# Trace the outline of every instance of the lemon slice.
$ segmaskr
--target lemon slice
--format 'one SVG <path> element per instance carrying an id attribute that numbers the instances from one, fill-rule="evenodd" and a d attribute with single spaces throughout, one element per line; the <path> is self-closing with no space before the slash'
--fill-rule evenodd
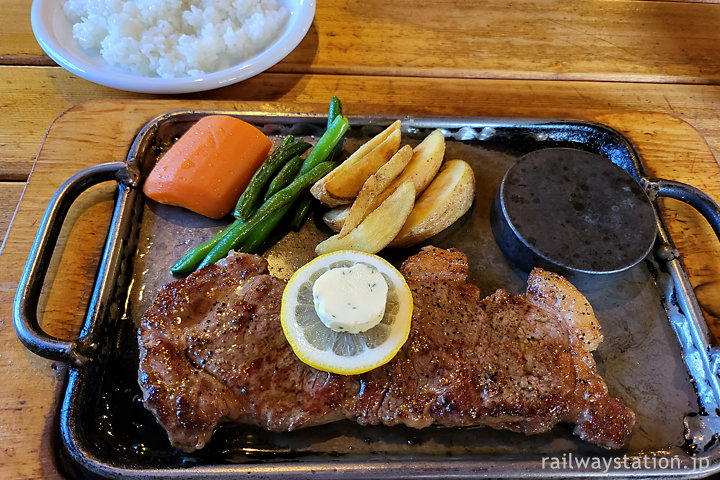
<path id="1" fill-rule="evenodd" d="M 281 312 L 281 321 L 284 333 L 293 350 L 301 361 L 319 370 L 346 375 L 364 373 L 388 362 L 393 358 L 408 338 L 413 306 L 411 292 L 402 275 L 387 261 L 375 255 L 357 251 L 342 250 L 319 256 L 296 271 L 289 281 L 283 293 Z M 388 287 L 385 310 L 381 321 L 366 331 L 355 333 L 334 330 L 325 325 L 316 312 L 313 294 L 313 284 L 324 273 L 333 268 L 351 267 L 358 264 L 364 264 L 383 275 Z M 343 292 L 338 290 L 337 295 L 342 296 Z"/>

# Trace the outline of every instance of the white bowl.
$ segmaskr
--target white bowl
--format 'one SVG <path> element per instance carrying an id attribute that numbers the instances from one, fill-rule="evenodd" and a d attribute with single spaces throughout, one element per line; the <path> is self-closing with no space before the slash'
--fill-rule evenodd
<path id="1" fill-rule="evenodd" d="M 313 20 L 315 11 L 315 0 L 281 0 L 290 13 L 285 29 L 276 40 L 262 52 L 232 67 L 197 77 L 170 78 L 148 77 L 128 73 L 113 68 L 103 60 L 101 56 L 86 53 L 72 36 L 72 24 L 63 11 L 63 0 L 33 0 L 31 15 L 32 29 L 38 42 L 47 55 L 65 69 L 87 80 L 113 88 L 142 93 L 167 94 L 203 91 L 230 85 L 254 76 L 269 68 L 284 58 L 297 46 L 307 33 Z"/>

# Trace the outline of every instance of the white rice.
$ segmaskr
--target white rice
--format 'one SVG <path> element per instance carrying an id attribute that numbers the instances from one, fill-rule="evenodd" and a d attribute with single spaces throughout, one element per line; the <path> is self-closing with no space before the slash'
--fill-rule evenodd
<path id="1" fill-rule="evenodd" d="M 108 64 L 135 74 L 167 78 L 191 76 L 198 76 L 226 68 L 245 60 L 258 53 L 268 46 L 280 35 L 289 16 L 287 9 L 276 0 L 65 0 L 64 9 L 73 24 L 73 35 L 83 49 L 94 54 L 100 54 Z"/>

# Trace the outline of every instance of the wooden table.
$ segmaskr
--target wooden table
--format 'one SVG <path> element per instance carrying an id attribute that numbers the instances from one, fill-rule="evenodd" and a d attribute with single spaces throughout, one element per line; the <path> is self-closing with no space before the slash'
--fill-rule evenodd
<path id="1" fill-rule="evenodd" d="M 5 380 L 0 391 L 0 478 L 60 478 L 54 462 L 52 433 L 65 367 L 33 356 L 18 343 L 12 326 L 11 303 L 43 207 L 58 184 L 85 165 L 122 158 L 137 128 L 156 114 L 176 108 L 215 106 L 256 110 L 323 111 L 331 95 L 340 95 L 349 113 L 367 113 L 576 118 L 600 121 L 620 130 L 633 141 L 654 174 L 688 182 L 720 199 L 720 127 L 720 4 L 714 1 L 587 0 L 579 3 L 556 0 L 462 2 L 443 0 L 433 2 L 361 0 L 320 0 L 312 29 L 294 52 L 267 72 L 237 85 L 203 93 L 165 97 L 134 94 L 94 85 L 59 68 L 41 51 L 30 30 L 29 0 L 0 0 L 0 185 L 0 236 L 8 232 L 0 256 L 0 364 Z M 66 246 L 43 305 L 45 329 L 68 339 L 75 333 L 101 239 L 97 232 L 106 220 L 109 200 L 101 188 L 77 215 L 77 226 L 67 233 Z M 666 213 L 714 337 L 720 336 L 720 248 L 699 214 L 675 202 L 666 202 Z"/>

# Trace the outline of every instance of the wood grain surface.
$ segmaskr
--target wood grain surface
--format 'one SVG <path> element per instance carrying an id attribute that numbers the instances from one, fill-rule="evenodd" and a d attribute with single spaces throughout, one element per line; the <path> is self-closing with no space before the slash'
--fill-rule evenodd
<path id="1" fill-rule="evenodd" d="M 266 73 L 233 86 L 190 95 L 168 96 L 163 98 L 183 101 L 183 106 L 190 106 L 201 100 L 224 100 L 293 103 L 323 103 L 336 94 L 355 111 L 366 113 L 435 113 L 445 115 L 566 117 L 584 109 L 623 112 L 647 111 L 671 114 L 689 123 L 706 139 L 716 157 L 720 159 L 720 131 L 717 127 L 720 114 L 720 86 L 620 83 L 568 81 L 484 80 L 432 78 L 381 77 L 356 75 L 307 75 Z M 95 99 L 150 99 L 155 97 L 116 90 L 96 85 L 55 67 L 0 67 L 0 99 L 6 99 L 2 106 L 5 114 L 0 116 L 0 157 L 3 161 L 0 180 L 23 180 L 27 178 L 48 127 L 56 117 L 71 106 Z"/>
<path id="2" fill-rule="evenodd" d="M 581 2 L 542 0 L 459 2 L 455 0 L 413 1 L 346 0 L 317 2 L 315 21 L 302 43 L 271 71 L 280 72 L 471 78 L 509 78 L 719 84 L 720 77 L 720 28 L 697 28 L 701 25 L 720 25 L 720 5 L 714 2 L 678 2 L 623 0 L 588 0 Z M 0 62 L 7 64 L 46 65 L 50 63 L 34 40 L 29 21 L 30 0 L 4 0 L 3 20 L 7 25 L 0 30 Z"/>
<path id="3" fill-rule="evenodd" d="M 12 377 L 8 387 L 0 389 L 0 425 L 8 426 L 0 431 L 0 472 L 4 478 L 61 478 L 54 465 L 56 408 L 63 387 L 64 367 L 37 357 L 27 351 L 16 338 L 11 323 L 12 299 L 44 207 L 55 190 L 67 177 L 85 167 L 102 161 L 123 160 L 135 134 L 144 123 L 159 114 L 188 106 L 186 100 L 164 101 L 98 101 L 85 103 L 70 109 L 52 125 L 34 168 L 0 259 L 0 271 L 5 272 L 0 288 L 0 364 Z M 54 267 L 58 271 L 50 276 L 40 305 L 44 329 L 62 338 L 72 338 L 77 330 L 85 305 L 111 207 L 112 186 L 104 185 L 88 193 L 72 211 Z M 570 117 L 602 122 L 619 130 L 633 142 L 651 174 L 691 182 L 720 199 L 720 170 L 705 142 L 690 125 L 670 115 L 645 113 L 620 113 L 582 109 L 571 113 Z M 720 279 L 720 262 L 707 260 L 720 254 L 716 240 L 697 214 L 681 205 L 667 204 L 667 218 L 671 220 L 671 231 L 681 251 L 715 336 L 720 334 L 718 283 Z M 196 101 L 191 106 L 195 108 L 215 108 L 261 111 L 324 112 L 325 103 L 290 104 L 266 102 L 217 101 Z M 444 106 L 440 105 L 403 112 L 421 114 L 445 114 Z M 363 109 L 351 103 L 347 107 L 348 113 L 360 113 Z"/>
<path id="4" fill-rule="evenodd" d="M 22 192 L 25 186 L 25 182 L 0 182 L 0 212 L 5 213 L 0 216 L 0 236 L 4 237 L 12 220 L 16 207 L 21 197 Z"/>
<path id="5" fill-rule="evenodd" d="M 31 0 L 2 0 L 2 28 L 0 28 L 0 64 L 9 65 L 50 65 L 55 64 L 45 54 L 36 41 L 32 31 L 30 18 Z"/>

